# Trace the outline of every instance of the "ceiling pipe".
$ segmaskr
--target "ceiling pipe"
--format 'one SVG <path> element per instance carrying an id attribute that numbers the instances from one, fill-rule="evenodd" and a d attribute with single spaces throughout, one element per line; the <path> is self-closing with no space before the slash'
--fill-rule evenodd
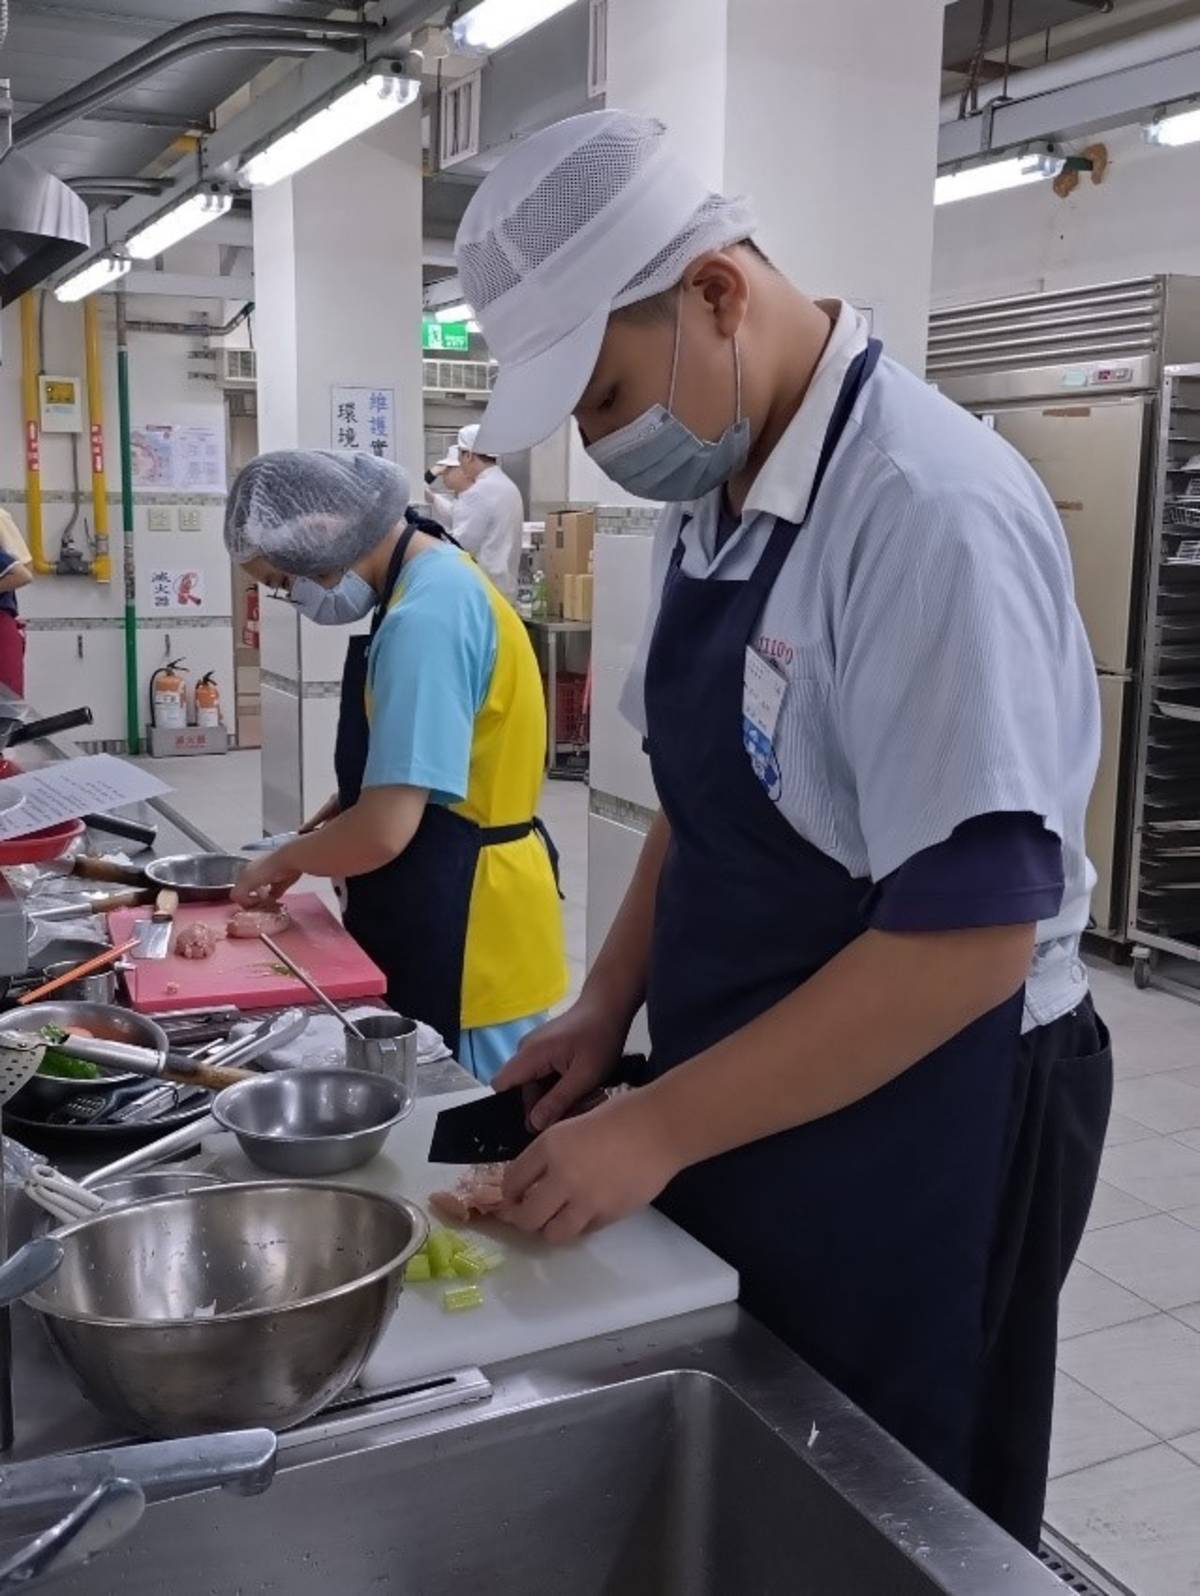
<path id="1" fill-rule="evenodd" d="M 1105 44 L 1022 72 L 1009 86 L 1019 88 L 1019 94 L 1009 96 L 1010 100 L 1025 101 L 1038 95 L 1110 73 L 1168 58 L 1200 47 L 1200 16 Z M 939 121 L 944 124 L 959 120 L 960 94 L 942 99 Z M 1000 98 L 1004 84 L 1000 82 L 979 87 L 979 107 Z"/>
<path id="2" fill-rule="evenodd" d="M 247 17 L 238 13 L 219 13 L 168 31 L 30 113 L 13 126 L 14 146 L 27 143 L 111 100 L 124 89 L 167 66 L 211 50 L 236 48 L 274 50 L 276 54 L 307 53 L 330 48 L 351 48 L 378 35 L 377 23 L 325 22 L 265 15 Z"/>

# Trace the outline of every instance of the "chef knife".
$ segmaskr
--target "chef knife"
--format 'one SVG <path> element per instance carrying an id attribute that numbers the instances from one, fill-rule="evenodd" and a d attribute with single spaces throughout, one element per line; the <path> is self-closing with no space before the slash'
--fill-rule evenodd
<path id="1" fill-rule="evenodd" d="M 179 894 L 172 889 L 163 888 L 157 895 L 151 915 L 146 919 L 138 921 L 133 928 L 136 944 L 132 951 L 132 957 L 136 960 L 164 960 L 169 954 L 175 914 L 179 903 Z"/>
<path id="2" fill-rule="evenodd" d="M 537 1133 L 528 1126 L 524 1088 L 515 1087 L 442 1110 L 437 1116 L 428 1156 L 431 1163 L 460 1164 L 500 1163 L 514 1160 L 535 1140 Z M 643 1055 L 625 1055 L 611 1085 L 640 1085 L 647 1079 L 647 1061 Z M 574 1110 L 580 1113 L 595 1105 L 604 1094 L 597 1094 Z"/>

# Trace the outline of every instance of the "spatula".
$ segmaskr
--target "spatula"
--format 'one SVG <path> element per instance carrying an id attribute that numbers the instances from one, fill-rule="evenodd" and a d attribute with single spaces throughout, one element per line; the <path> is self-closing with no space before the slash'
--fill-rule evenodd
<path id="1" fill-rule="evenodd" d="M 132 950 L 132 957 L 137 960 L 163 960 L 169 953 L 175 914 L 179 904 L 179 894 L 171 889 L 162 889 L 156 896 L 151 914 L 147 919 L 139 921 L 134 928 L 137 943 Z"/>

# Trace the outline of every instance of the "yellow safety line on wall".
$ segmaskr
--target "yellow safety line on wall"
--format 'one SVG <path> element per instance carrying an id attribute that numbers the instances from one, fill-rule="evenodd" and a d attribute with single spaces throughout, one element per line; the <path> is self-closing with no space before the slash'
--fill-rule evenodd
<path id="1" fill-rule="evenodd" d="M 111 579 L 108 506 L 104 451 L 103 389 L 97 296 L 90 296 L 83 301 L 85 359 L 88 402 L 89 436 L 94 524 L 94 555 L 91 566 L 92 575 L 98 582 L 109 583 Z"/>

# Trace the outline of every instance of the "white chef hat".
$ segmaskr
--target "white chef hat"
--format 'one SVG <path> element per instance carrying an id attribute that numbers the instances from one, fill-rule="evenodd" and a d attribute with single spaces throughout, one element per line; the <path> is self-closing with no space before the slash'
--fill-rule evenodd
<path id="1" fill-rule="evenodd" d="M 471 199 L 458 232 L 455 251 L 461 288 L 500 367 L 477 445 L 490 456 L 526 448 L 546 437 L 571 413 L 591 378 L 611 311 L 673 287 L 697 256 L 745 238 L 754 230 L 754 217 L 747 203 L 712 192 L 692 169 L 668 150 L 662 122 L 618 109 L 573 116 L 533 135 L 494 168 Z"/>

